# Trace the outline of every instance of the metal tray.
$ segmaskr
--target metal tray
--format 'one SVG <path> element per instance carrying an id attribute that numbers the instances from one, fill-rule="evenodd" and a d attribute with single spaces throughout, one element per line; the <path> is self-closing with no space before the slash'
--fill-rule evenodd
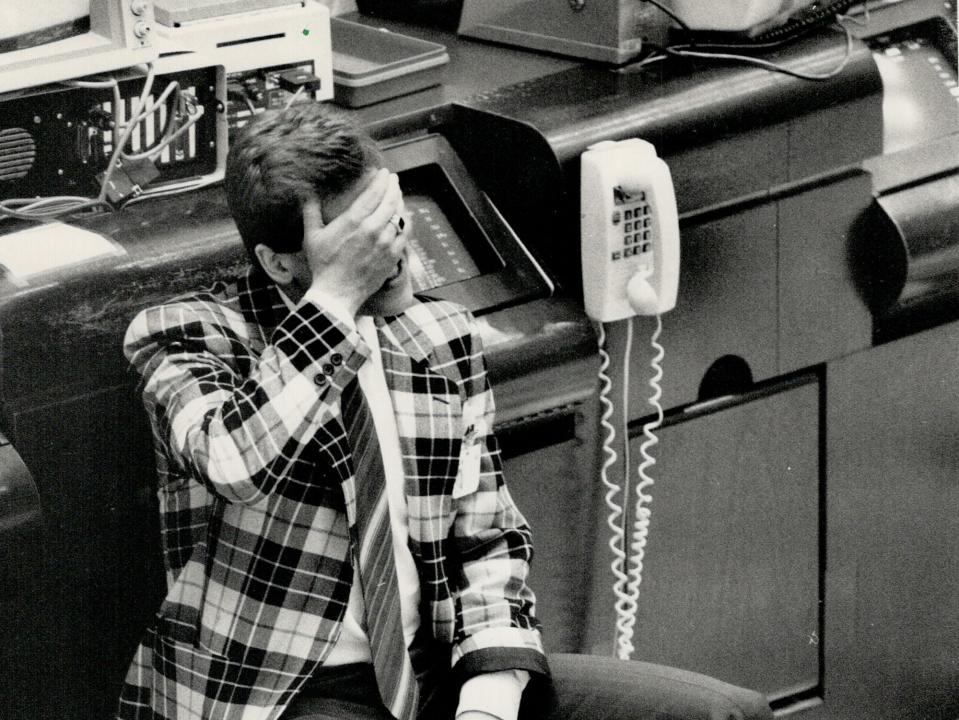
<path id="1" fill-rule="evenodd" d="M 432 86 L 441 83 L 443 66 L 450 61 L 446 46 L 340 18 L 331 18 L 331 27 L 333 58 L 334 102 L 349 107 L 360 107 Z"/>

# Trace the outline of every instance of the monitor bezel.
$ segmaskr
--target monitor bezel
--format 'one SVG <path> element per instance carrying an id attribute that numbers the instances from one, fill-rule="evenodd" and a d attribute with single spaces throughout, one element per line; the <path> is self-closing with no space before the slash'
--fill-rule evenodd
<path id="1" fill-rule="evenodd" d="M 382 148 L 386 167 L 399 174 L 402 187 L 404 173 L 434 165 L 438 166 L 445 184 L 441 190 L 445 197 L 440 207 L 457 218 L 454 227 L 472 224 L 464 243 L 480 270 L 481 274 L 418 293 L 420 297 L 449 300 L 458 303 L 478 316 L 540 297 L 548 297 L 554 291 L 552 282 L 522 243 L 486 194 L 476 183 L 457 154 L 442 136 L 432 134 Z"/>

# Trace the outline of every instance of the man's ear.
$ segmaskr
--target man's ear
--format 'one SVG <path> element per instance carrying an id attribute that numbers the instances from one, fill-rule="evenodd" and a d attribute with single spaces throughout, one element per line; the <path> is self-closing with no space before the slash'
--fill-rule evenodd
<path id="1" fill-rule="evenodd" d="M 262 243 L 255 246 L 254 253 L 264 271 L 273 281 L 282 286 L 289 286 L 294 281 L 293 262 L 291 254 L 276 251 Z"/>

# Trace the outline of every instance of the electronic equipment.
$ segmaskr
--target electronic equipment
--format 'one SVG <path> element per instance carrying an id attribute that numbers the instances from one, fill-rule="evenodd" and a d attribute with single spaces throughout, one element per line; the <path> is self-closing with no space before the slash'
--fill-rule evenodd
<path id="1" fill-rule="evenodd" d="M 672 0 L 670 6 L 672 10 L 690 29 L 697 30 L 732 31 L 756 31 L 783 23 L 799 9 L 815 4 L 815 0 L 730 0 L 719 2 L 702 3 L 695 0 Z"/>
<path id="2" fill-rule="evenodd" d="M 158 55 L 154 34 L 153 4 L 147 0 L 46 0 L 25 11 L 23 3 L 5 3 L 6 7 L 0 9 L 0 94 L 92 74 L 129 67 L 154 60 Z"/>
<path id="3" fill-rule="evenodd" d="M 301 84 L 319 100 L 331 98 L 333 93 L 329 9 L 315 0 L 203 0 L 187 2 L 180 0 L 156 0 L 156 34 L 162 57 L 191 53 L 203 58 L 202 65 L 221 65 L 229 77 L 235 73 L 293 65 L 308 70 L 312 78 L 291 73 L 284 81 L 295 90 Z"/>
<path id="4" fill-rule="evenodd" d="M 668 311 L 675 306 L 678 287 L 679 253 L 678 213 L 669 169 L 649 142 L 639 139 L 630 139 L 618 142 L 606 141 L 591 146 L 581 157 L 581 250 L 585 310 L 590 317 L 601 322 L 619 321 L 635 314 L 653 315 Z"/>
<path id="5" fill-rule="evenodd" d="M 224 90 L 221 98 L 229 131 L 233 131 L 249 122 L 255 115 L 268 109 L 278 109 L 295 102 L 320 101 L 333 98 L 332 51 L 329 8 L 315 0 L 207 0 L 198 2 L 181 0 L 157 0 L 156 7 L 158 44 L 161 48 L 161 65 L 178 69 L 207 64 L 222 66 L 224 75 Z"/>
<path id="6" fill-rule="evenodd" d="M 626 63 L 638 56 L 646 44 L 665 45 L 668 29 L 673 20 L 653 4 L 636 0 L 511 0 L 464 0 L 458 31 L 462 35 L 535 49 L 618 64 Z"/>
<path id="7" fill-rule="evenodd" d="M 651 450 L 659 442 L 655 432 L 663 422 L 661 362 L 666 352 L 658 340 L 662 330 L 661 315 L 676 305 L 680 261 L 678 215 L 670 172 L 650 142 L 635 138 L 618 141 L 603 141 L 590 146 L 581 156 L 581 248 L 585 310 L 590 317 L 600 322 L 599 330 L 601 427 L 605 431 L 600 479 L 606 489 L 607 525 L 612 534 L 609 543 L 614 558 L 611 564 L 616 622 L 615 655 L 624 660 L 631 659 L 643 564 L 650 523 L 648 488 L 654 483 L 648 471 L 656 463 Z M 656 415 L 642 425 L 645 438 L 639 448 L 642 459 L 637 468 L 638 478 L 633 491 L 628 426 L 629 370 L 633 331 L 633 315 L 654 315 L 657 321 L 649 343 L 655 352 L 650 364 L 653 373 L 648 383 L 652 393 L 648 400 Z M 607 372 L 611 362 L 606 345 L 605 323 L 626 319 L 627 333 L 623 362 L 623 455 L 624 479 L 621 484 L 609 479 L 609 471 L 618 459 L 613 446 L 617 433 L 611 421 L 615 411 L 610 396 L 613 383 Z M 635 492 L 630 532 L 630 493 Z"/>
<path id="8" fill-rule="evenodd" d="M 237 127 L 237 117 L 296 102 L 329 99 L 333 94 L 329 9 L 314 0 L 248 0 L 243 2 L 162 0 L 156 4 L 155 59 L 145 67 L 126 68 L 108 76 L 90 76 L 35 91 L 23 88 L 5 99 L 0 135 L 0 214 L 31 218 L 50 217 L 110 205 L 117 207 L 144 196 L 187 190 L 219 180 L 225 167 L 230 126 Z M 131 12 L 146 13 L 139 2 L 129 0 Z M 97 2 L 91 8 L 91 23 L 95 24 Z"/>
<path id="9" fill-rule="evenodd" d="M 31 198 L 45 208 L 64 207 L 71 210 L 106 202 L 118 207 L 146 192 L 166 192 L 178 187 L 191 188 L 203 179 L 216 178 L 227 148 L 217 90 L 220 83 L 217 68 L 202 68 L 179 72 L 114 78 L 97 81 L 70 81 L 73 87 L 53 87 L 5 100 L 0 118 L 0 205 L 5 214 L 17 214 Z M 65 198 L 74 200 L 64 206 Z"/>
<path id="10" fill-rule="evenodd" d="M 813 0 L 756 0 L 719 3 L 698 3 L 693 0 L 673 0 L 673 11 L 691 33 L 686 39 L 701 47 L 716 45 L 727 47 L 769 47 L 792 41 L 832 21 L 861 0 L 831 0 L 827 3 Z"/>

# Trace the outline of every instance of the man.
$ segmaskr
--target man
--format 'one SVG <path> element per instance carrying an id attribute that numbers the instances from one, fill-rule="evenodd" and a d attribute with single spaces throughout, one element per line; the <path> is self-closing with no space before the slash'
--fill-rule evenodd
<path id="1" fill-rule="evenodd" d="M 253 268 L 236 282 L 147 310 L 133 320 L 125 341 L 126 355 L 142 377 L 142 394 L 155 434 L 168 594 L 134 659 L 120 701 L 119 718 L 211 719 L 360 719 L 513 720 L 538 713 L 557 717 L 632 717 L 638 707 L 686 708 L 690 677 L 700 684 L 694 704 L 738 717 L 751 706 L 759 718 L 769 711 L 759 697 L 691 674 L 667 670 L 639 679 L 643 665 L 560 657 L 552 661 L 552 682 L 526 577 L 532 552 L 529 528 L 508 493 L 492 428 L 493 408 L 477 327 L 466 311 L 447 303 L 414 299 L 406 261 L 406 217 L 397 177 L 383 169 L 376 145 L 352 124 L 314 104 L 259 117 L 232 146 L 225 177 L 228 200 Z"/>

